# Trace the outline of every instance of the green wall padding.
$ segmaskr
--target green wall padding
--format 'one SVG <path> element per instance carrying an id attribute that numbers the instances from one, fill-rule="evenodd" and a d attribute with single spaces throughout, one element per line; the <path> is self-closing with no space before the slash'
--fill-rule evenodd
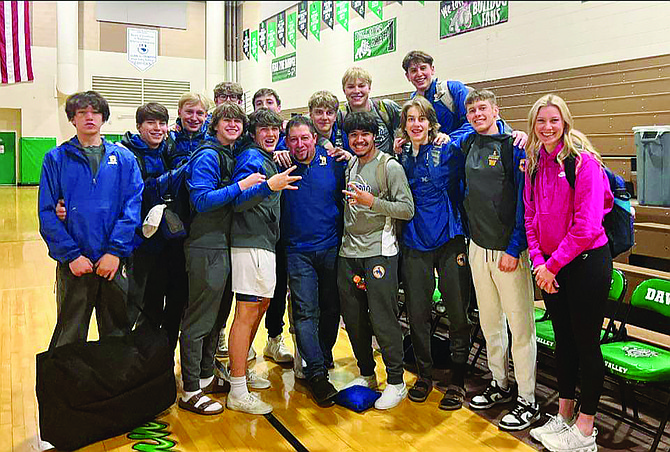
<path id="1" fill-rule="evenodd" d="M 22 137 L 20 140 L 20 184 L 38 184 L 40 179 L 40 174 L 43 160 L 46 153 L 57 145 L 56 137 Z"/>

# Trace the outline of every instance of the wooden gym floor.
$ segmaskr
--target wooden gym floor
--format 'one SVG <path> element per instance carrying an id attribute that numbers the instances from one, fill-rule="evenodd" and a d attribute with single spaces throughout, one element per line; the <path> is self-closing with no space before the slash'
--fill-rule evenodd
<path id="1" fill-rule="evenodd" d="M 218 416 L 204 417 L 181 410 L 174 405 L 159 417 L 153 428 L 154 437 L 162 437 L 164 447 L 156 448 L 156 441 L 131 439 L 124 435 L 87 446 L 84 451 L 172 450 L 187 451 L 253 450 L 284 451 L 298 450 L 321 451 L 411 451 L 534 450 L 467 409 L 451 412 L 440 411 L 437 407 L 442 394 L 434 390 L 426 403 L 418 404 L 405 400 L 396 408 L 386 412 L 371 410 L 360 415 L 341 407 L 319 408 L 312 401 L 305 386 L 295 381 L 291 367 L 284 368 L 259 356 L 254 368 L 272 381 L 272 388 L 261 392 L 262 398 L 274 406 L 274 420 L 227 410 Z M 39 439 L 37 406 L 35 394 L 35 354 L 46 350 L 56 319 L 54 287 L 55 266 L 38 232 L 36 187 L 0 187 L 0 452 L 46 450 L 50 446 Z M 334 351 L 336 367 L 331 374 L 333 383 L 340 388 L 358 374 L 346 334 L 342 329 Z M 262 327 L 255 342 L 256 351 L 261 355 L 266 334 Z M 386 378 L 379 355 L 377 370 L 380 383 Z M 414 375 L 408 372 L 405 377 L 408 384 L 413 383 Z M 292 349 L 291 337 L 285 331 L 285 339 Z M 91 328 L 91 339 L 96 337 L 95 328 Z"/>

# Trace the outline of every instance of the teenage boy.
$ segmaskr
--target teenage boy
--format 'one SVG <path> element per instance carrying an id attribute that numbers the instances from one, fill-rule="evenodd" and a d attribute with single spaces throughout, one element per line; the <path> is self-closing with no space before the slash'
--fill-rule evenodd
<path id="1" fill-rule="evenodd" d="M 265 317 L 265 324 L 268 334 L 267 341 L 262 354 L 278 363 L 288 363 L 293 362 L 294 356 L 285 345 L 283 337 L 283 330 L 284 324 L 283 319 L 286 312 L 287 286 L 286 255 L 282 240 L 276 245 L 276 267 L 277 271 L 275 292 Z M 253 96 L 254 111 L 264 108 L 274 112 L 278 117 L 281 111 L 281 100 L 276 91 L 270 88 L 260 88 Z M 290 167 L 292 163 L 286 149 L 285 137 L 284 133 L 286 122 L 282 120 L 278 141 L 272 155 L 276 163 L 280 163 L 285 167 Z M 249 353 L 249 357 L 256 356 L 252 346 Z M 283 154 L 288 158 L 281 160 L 277 157 Z"/>
<path id="2" fill-rule="evenodd" d="M 214 89 L 214 101 L 216 106 L 218 106 L 225 102 L 231 102 L 243 107 L 243 96 L 244 94 L 242 86 L 238 83 L 234 82 L 220 82 Z"/>
<path id="3" fill-rule="evenodd" d="M 303 178 L 295 184 L 299 190 L 283 192 L 281 199 L 281 229 L 287 255 L 289 286 L 291 293 L 293 323 L 299 351 L 306 364 L 303 371 L 311 393 L 317 404 L 323 406 L 332 405 L 337 391 L 329 381 L 328 370 L 333 364 L 332 350 L 337 338 L 340 312 L 337 282 L 337 259 L 342 229 L 344 174 L 346 164 L 329 155 L 325 148 L 317 145 L 317 130 L 310 119 L 299 115 L 289 121 L 287 127 L 287 144 L 293 158 L 297 162 L 294 174 Z"/>
<path id="4" fill-rule="evenodd" d="M 379 128 L 376 116 L 370 112 L 351 112 L 344 121 L 344 128 L 355 157 L 350 160 L 346 170 L 347 198 L 344 213 L 344 231 L 338 266 L 338 282 L 342 311 L 347 331 L 361 375 L 350 384 L 377 388 L 371 336 L 375 333 L 387 371 L 387 385 L 381 396 L 374 404 L 377 409 L 389 409 L 397 406 L 408 393 L 403 378 L 403 341 L 401 328 L 398 322 L 398 248 L 396 220 L 410 220 L 414 213 L 414 204 L 405 174 L 399 163 L 375 147 L 375 141 Z M 360 288 L 364 283 L 366 290 Z"/>
<path id="5" fill-rule="evenodd" d="M 183 239 L 167 239 L 160 229 L 147 240 L 138 229 L 134 241 L 135 249 L 129 260 L 128 271 L 129 284 L 128 301 L 129 320 L 133 325 L 137 319 L 138 325 L 146 321 L 161 323 L 166 330 L 170 344 L 174 349 L 177 343 L 182 313 L 188 296 L 188 287 L 186 273 L 183 265 L 174 265 L 176 256 L 182 255 Z M 163 203 L 163 196 L 167 193 L 174 193 L 177 181 L 182 180 L 176 175 L 169 174 L 167 159 L 172 142 L 167 139 L 169 115 L 166 107 L 157 103 L 148 103 L 139 107 L 136 112 L 137 135 L 129 131 L 122 138 L 121 144 L 135 155 L 144 181 L 142 200 L 141 218 L 145 218 L 149 211 L 155 206 Z M 148 315 L 148 319 L 140 312 L 140 308 Z"/>
<path id="6" fill-rule="evenodd" d="M 371 90 L 372 78 L 368 71 L 359 67 L 352 67 L 346 70 L 342 78 L 342 86 L 347 102 L 345 107 L 338 112 L 338 123 L 341 128 L 345 119 L 351 112 L 372 112 L 378 125 L 378 133 L 375 138 L 375 146 L 379 151 L 389 154 L 393 154 L 394 134 L 400 124 L 400 107 L 396 102 L 386 99 L 375 101 L 368 99 Z M 348 140 L 344 130 L 342 138 L 345 150 L 350 151 Z"/>
<path id="7" fill-rule="evenodd" d="M 332 93 L 328 91 L 318 91 L 311 96 L 308 102 L 309 115 L 318 134 L 318 143 L 320 146 L 327 147 L 329 142 L 333 148 L 337 147 L 342 148 L 343 144 L 341 131 L 337 124 L 337 117 L 339 106 L 339 102 L 336 96 Z"/>
<path id="8" fill-rule="evenodd" d="M 199 146 L 201 142 L 205 137 L 208 125 L 207 118 L 207 112 L 211 105 L 211 101 L 204 96 L 196 93 L 185 93 L 181 97 L 178 103 L 178 117 L 176 123 L 176 130 L 170 131 L 170 137 L 174 143 L 174 147 L 169 156 L 169 163 L 171 169 L 179 167 L 185 163 Z"/>
<path id="9" fill-rule="evenodd" d="M 449 80 L 438 80 L 435 76 L 435 70 L 432 57 L 423 51 L 415 50 L 409 52 L 402 61 L 402 67 L 409 82 L 415 87 L 416 91 L 412 94 L 412 98 L 418 95 L 425 97 L 432 105 L 436 112 L 438 121 L 440 125 L 440 132 L 447 134 L 453 142 L 473 132 L 467 120 L 464 100 L 471 89 L 459 81 Z M 515 140 L 515 144 L 524 147 L 528 136 L 522 131 L 512 131 Z M 398 137 L 393 146 L 399 153 L 398 147 L 405 142 Z"/>
<path id="10" fill-rule="evenodd" d="M 402 242 L 402 272 L 411 337 L 419 376 L 409 392 L 409 399 L 415 402 L 424 402 L 432 389 L 431 319 L 433 306 L 432 297 L 435 287 L 435 277 L 444 302 L 449 320 L 450 353 L 452 364 L 451 381 L 439 405 L 440 409 L 453 410 L 461 408 L 466 394 L 464 382 L 470 346 L 470 325 L 467 315 L 469 305 L 470 275 L 467 262 L 465 236 L 465 220 L 462 215 L 462 176 L 463 160 L 454 142 L 438 146 L 432 143 L 439 127 L 435 111 L 423 96 L 417 96 L 406 103 L 401 113 L 403 137 L 412 145 L 398 156 L 408 178 L 415 204 L 415 216 L 403 227 Z"/>
<path id="11" fill-rule="evenodd" d="M 184 314 L 180 342 L 181 364 L 184 394 L 179 401 L 179 408 L 205 415 L 218 414 L 224 407 L 218 402 L 211 400 L 207 395 L 228 391 L 230 386 L 224 379 L 214 376 L 214 354 L 221 324 L 229 312 L 229 306 L 223 306 L 222 300 L 230 273 L 230 256 L 229 252 L 232 217 L 233 213 L 232 202 L 240 193 L 265 180 L 259 173 L 253 173 L 235 183 L 231 181 L 235 162 L 233 151 L 234 142 L 242 135 L 247 118 L 240 106 L 226 101 L 214 110 L 208 132 L 208 137 L 196 151 L 189 164 L 187 180 L 190 201 L 196 213 L 191 223 L 189 236 L 184 245 L 188 272 L 189 290 L 188 304 Z"/>
<path id="12" fill-rule="evenodd" d="M 465 157 L 466 193 L 464 204 L 469 219 L 471 238 L 469 249 L 469 257 L 479 310 L 479 320 L 486 343 L 487 361 L 493 376 L 491 383 L 482 393 L 473 397 L 470 403 L 471 409 L 484 409 L 511 401 L 513 397 L 509 379 L 508 356 L 508 323 L 512 334 L 512 354 L 515 378 L 518 388 L 518 397 L 515 407 L 501 418 L 499 426 L 502 430 L 524 430 L 540 418 L 539 405 L 535 402 L 536 348 L 533 284 L 528 257 L 524 220 L 523 187 L 525 154 L 523 150 L 513 145 L 513 138 L 505 130 L 503 121 L 496 121 L 499 111 L 494 94 L 486 90 L 473 90 L 465 99 L 468 121 L 476 131 L 463 142 L 462 147 Z"/>
<path id="13" fill-rule="evenodd" d="M 140 224 L 141 197 L 143 186 L 141 174 L 134 156 L 125 149 L 102 139 L 99 129 L 110 116 L 108 102 L 95 91 L 75 93 L 66 100 L 65 111 L 77 134 L 72 139 L 47 153 L 43 162 L 39 190 L 38 213 L 41 234 L 47 245 L 51 257 L 57 261 L 56 281 L 57 291 L 57 323 L 50 347 L 87 340 L 89 322 L 94 307 L 100 337 L 124 334 L 130 328 L 126 311 L 127 281 L 123 261 L 132 253 L 132 243 L 135 230 Z M 56 215 L 56 205 L 61 198 L 69 212 L 64 222 Z"/>
<path id="14" fill-rule="evenodd" d="M 300 180 L 300 176 L 290 176 L 295 166 L 279 174 L 272 156 L 279 139 L 279 130 L 283 119 L 273 111 L 261 108 L 249 116 L 249 132 L 255 141 L 238 155 L 233 176 L 233 181 L 239 181 L 254 173 L 264 174 L 267 180 L 239 194 L 235 200 L 231 234 L 232 289 L 236 294 L 236 309 L 229 340 L 230 375 L 224 370 L 224 376 L 230 380 L 231 389 L 227 401 L 227 408 L 254 414 L 266 414 L 272 411 L 272 407 L 253 394 L 248 392 L 247 385 L 260 389 L 270 387 L 270 382 L 247 370 L 247 354 L 263 315 L 266 311 L 275 292 L 276 278 L 275 247 L 279 237 L 280 191 L 287 189 L 297 189 L 291 183 Z"/>

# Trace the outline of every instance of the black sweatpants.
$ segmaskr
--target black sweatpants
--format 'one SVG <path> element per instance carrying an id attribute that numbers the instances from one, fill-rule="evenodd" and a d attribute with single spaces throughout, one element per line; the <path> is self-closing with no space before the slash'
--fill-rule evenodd
<path id="1" fill-rule="evenodd" d="M 433 360 L 432 362 L 430 332 L 433 303 L 432 297 L 435 289 L 435 269 L 438 275 L 438 286 L 447 310 L 449 326 L 451 360 L 462 369 L 469 356 L 471 327 L 467 316 L 471 279 L 466 252 L 465 240 L 463 236 L 456 236 L 436 250 L 428 251 L 421 251 L 404 247 L 402 251 L 405 298 L 410 328 L 410 333 L 418 370 L 419 376 L 430 380 L 432 373 Z"/>
<path id="2" fill-rule="evenodd" d="M 612 271 L 612 259 L 608 244 L 602 247 L 584 252 L 560 270 L 556 276 L 556 281 L 560 287 L 557 294 L 549 294 L 543 291 L 543 297 L 552 322 L 556 341 L 557 374 L 559 389 L 559 397 L 565 399 L 574 399 L 577 382 L 581 380 L 581 412 L 587 415 L 595 415 L 603 386 L 604 370 L 603 358 L 600 347 L 600 333 L 604 317 L 603 310 L 609 293 Z"/>
<path id="3" fill-rule="evenodd" d="M 78 277 L 73 275 L 68 264 L 58 263 L 56 269 L 57 324 L 51 340 L 50 348 L 75 342 L 86 341 L 91 316 L 94 308 L 96 312 L 96 321 L 100 338 L 126 335 L 130 328 L 126 307 L 128 284 L 125 265 L 122 259 L 112 282 L 93 273 L 88 273 Z"/>
<path id="4" fill-rule="evenodd" d="M 380 256 L 365 258 L 338 258 L 338 287 L 340 294 L 341 309 L 349 339 L 362 376 L 374 375 L 375 362 L 373 357 L 372 334 L 376 336 L 381 349 L 382 358 L 386 367 L 388 384 L 401 384 L 403 380 L 403 344 L 402 331 L 397 318 L 399 312 L 398 301 L 398 255 L 390 257 Z M 355 274 L 365 278 L 366 290 L 359 289 L 353 281 Z"/>
<path id="5" fill-rule="evenodd" d="M 265 324 L 269 337 L 276 337 L 282 334 L 284 325 L 284 317 L 287 305 L 287 291 L 288 282 L 286 249 L 281 239 L 276 246 L 276 284 L 274 294 L 271 300 L 265 315 Z"/>
<path id="6" fill-rule="evenodd" d="M 129 274 L 128 311 L 131 324 L 141 325 L 146 322 L 160 325 L 166 331 L 171 347 L 175 350 L 178 339 L 180 324 L 185 306 L 188 299 L 188 277 L 186 272 L 183 239 L 169 240 L 165 247 L 158 253 L 147 252 L 140 248 L 134 252 L 129 261 Z M 140 313 L 140 306 L 145 314 Z"/>

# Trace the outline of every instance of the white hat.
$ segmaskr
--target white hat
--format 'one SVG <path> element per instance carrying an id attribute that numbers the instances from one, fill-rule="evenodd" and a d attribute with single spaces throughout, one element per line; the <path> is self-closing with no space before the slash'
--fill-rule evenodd
<path id="1" fill-rule="evenodd" d="M 146 238 L 150 238 L 157 230 L 163 217 L 163 214 L 167 204 L 159 204 L 151 208 L 143 222 L 142 229 L 142 233 Z"/>

